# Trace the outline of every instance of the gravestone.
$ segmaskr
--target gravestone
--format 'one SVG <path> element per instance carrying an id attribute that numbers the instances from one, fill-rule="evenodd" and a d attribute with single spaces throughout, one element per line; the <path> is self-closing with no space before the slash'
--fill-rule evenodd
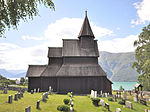
<path id="1" fill-rule="evenodd" d="M 6 94 L 7 94 L 8 89 L 6 88 L 4 88 L 3 93 Z"/>
<path id="2" fill-rule="evenodd" d="M 23 97 L 23 93 L 21 91 L 20 96 Z"/>
<path id="3" fill-rule="evenodd" d="M 31 90 L 31 94 L 34 94 L 34 92 L 35 91 Z"/>
<path id="4" fill-rule="evenodd" d="M 15 93 L 14 100 L 17 101 L 18 99 L 18 95 L 19 94 Z"/>
<path id="5" fill-rule="evenodd" d="M 138 94 L 136 92 L 134 95 L 134 99 L 133 97 L 134 101 L 138 102 Z"/>
<path id="6" fill-rule="evenodd" d="M 127 95 L 126 91 L 124 91 L 124 95 L 123 99 L 126 100 L 127 99 Z"/>
<path id="7" fill-rule="evenodd" d="M 105 104 L 104 100 L 101 99 L 100 102 L 102 106 L 105 106 Z"/>
<path id="8" fill-rule="evenodd" d="M 38 94 L 40 92 L 40 88 L 38 88 L 37 90 Z"/>
<path id="9" fill-rule="evenodd" d="M 105 103 L 105 108 L 109 111 L 110 111 L 109 104 L 107 103 Z"/>
<path id="10" fill-rule="evenodd" d="M 27 110 L 29 110 L 27 106 L 25 109 L 25 112 L 30 112 Z"/>
<path id="11" fill-rule="evenodd" d="M 73 112 L 73 107 L 70 107 L 70 111 Z"/>
<path id="12" fill-rule="evenodd" d="M 37 101 L 36 109 L 40 109 L 40 100 Z"/>
<path id="13" fill-rule="evenodd" d="M 101 89 L 100 93 L 101 97 L 103 93 Z"/>
<path id="14" fill-rule="evenodd" d="M 118 96 L 114 95 L 114 101 L 117 102 L 117 97 Z"/>
<path id="15" fill-rule="evenodd" d="M 34 93 L 36 93 L 36 87 L 34 90 Z"/>
<path id="16" fill-rule="evenodd" d="M 110 96 L 109 93 L 107 93 L 108 97 Z"/>
<path id="17" fill-rule="evenodd" d="M 94 98 L 97 98 L 97 91 L 94 91 Z"/>
<path id="18" fill-rule="evenodd" d="M 121 92 L 119 92 L 119 98 L 121 98 Z"/>
<path id="19" fill-rule="evenodd" d="M 9 95 L 8 99 L 8 103 L 12 103 L 12 95 Z"/>
<path id="20" fill-rule="evenodd" d="M 133 109 L 133 107 L 132 102 L 128 101 L 126 101 L 126 107 L 131 108 L 129 109 Z"/>
<path id="21" fill-rule="evenodd" d="M 31 106 L 28 106 L 28 112 L 31 112 Z"/>
<path id="22" fill-rule="evenodd" d="M 46 94 L 44 92 L 42 96 L 42 101 L 46 102 Z"/>
<path id="23" fill-rule="evenodd" d="M 121 112 L 121 109 L 120 108 L 116 108 L 116 112 Z"/>
<path id="24" fill-rule="evenodd" d="M 22 94 L 18 93 L 18 98 L 21 99 L 21 95 Z"/>
<path id="25" fill-rule="evenodd" d="M 45 95 L 46 98 L 48 98 L 48 92 L 46 92 Z"/>
<path id="26" fill-rule="evenodd" d="M 117 91 L 116 95 L 117 93 L 117 99 L 119 94 Z"/>
<path id="27" fill-rule="evenodd" d="M 105 93 L 105 97 L 108 97 L 107 93 Z"/>
<path id="28" fill-rule="evenodd" d="M 94 98 L 94 90 L 91 90 L 91 97 Z"/>

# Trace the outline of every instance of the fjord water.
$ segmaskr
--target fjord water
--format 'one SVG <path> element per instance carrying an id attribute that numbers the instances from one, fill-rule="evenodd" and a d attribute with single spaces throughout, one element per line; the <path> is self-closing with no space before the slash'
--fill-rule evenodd
<path id="1" fill-rule="evenodd" d="M 115 90 L 119 90 L 120 86 L 121 86 L 126 90 L 130 90 L 134 89 L 134 85 L 138 82 L 113 82 L 112 89 Z"/>

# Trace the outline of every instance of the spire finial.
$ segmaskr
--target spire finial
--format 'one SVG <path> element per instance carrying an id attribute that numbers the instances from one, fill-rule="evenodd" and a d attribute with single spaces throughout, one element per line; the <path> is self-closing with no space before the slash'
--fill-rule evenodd
<path id="1" fill-rule="evenodd" d="M 87 9 L 85 12 L 85 16 L 87 16 Z"/>

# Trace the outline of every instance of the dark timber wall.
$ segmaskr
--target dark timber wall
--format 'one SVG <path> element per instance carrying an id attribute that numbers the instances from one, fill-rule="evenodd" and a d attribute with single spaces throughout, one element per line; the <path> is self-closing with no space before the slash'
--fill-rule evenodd
<path id="1" fill-rule="evenodd" d="M 103 92 L 109 92 L 111 95 L 111 90 L 109 89 L 111 85 L 111 84 L 106 77 L 102 77 L 102 76 L 100 77 L 59 77 L 57 81 L 57 92 L 60 93 L 64 94 L 68 92 L 72 92 L 71 91 L 75 93 L 76 94 L 90 94 L 90 93 L 91 90 L 95 90 L 99 92 L 97 93 L 99 93 L 101 89 Z"/>
<path id="2" fill-rule="evenodd" d="M 28 91 L 30 91 L 34 89 L 40 88 L 41 90 L 41 81 L 39 77 L 29 77 L 28 80 Z"/>

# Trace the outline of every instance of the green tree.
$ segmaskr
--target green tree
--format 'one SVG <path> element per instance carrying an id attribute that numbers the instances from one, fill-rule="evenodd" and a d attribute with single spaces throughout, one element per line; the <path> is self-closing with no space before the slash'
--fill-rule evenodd
<path id="1" fill-rule="evenodd" d="M 123 91 L 124 89 L 121 85 L 119 89 L 121 91 Z"/>
<path id="2" fill-rule="evenodd" d="M 20 84 L 23 85 L 25 84 L 25 79 L 26 78 L 22 77 L 20 79 Z"/>
<path id="3" fill-rule="evenodd" d="M 140 34 L 138 38 L 139 39 L 134 42 L 134 46 L 136 46 L 137 47 L 135 51 L 135 57 L 136 61 L 134 62 L 133 63 L 132 67 L 136 69 L 136 71 L 141 75 L 139 75 L 137 80 L 138 80 L 139 83 L 143 84 L 144 88 L 144 90 L 150 90 L 150 23 L 148 26 L 143 28 L 141 33 Z"/>
<path id="4" fill-rule="evenodd" d="M 33 19 L 34 16 L 37 16 L 39 11 L 37 6 L 40 4 L 42 4 L 46 7 L 50 7 L 49 8 L 54 10 L 55 6 L 54 8 L 54 2 L 53 4 L 52 0 L 0 0 L 0 37 L 4 37 L 5 30 L 8 28 L 8 29 L 12 28 L 17 29 L 17 25 L 18 26 L 20 21 L 23 20 L 23 21 L 27 21 L 27 19 Z"/>

